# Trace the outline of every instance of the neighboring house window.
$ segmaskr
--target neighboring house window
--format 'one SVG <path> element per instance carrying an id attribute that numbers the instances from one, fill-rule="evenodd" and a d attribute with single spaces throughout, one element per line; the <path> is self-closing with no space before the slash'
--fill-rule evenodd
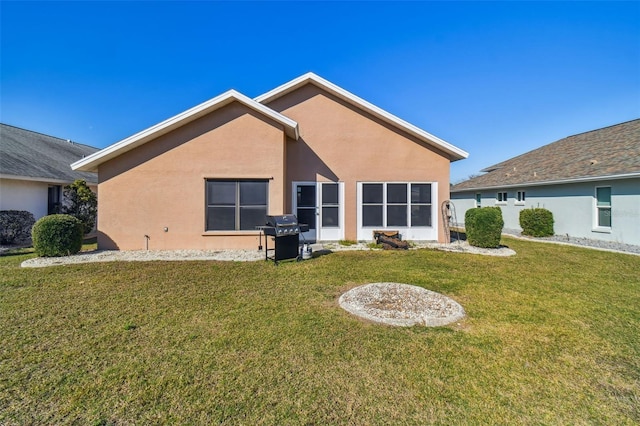
<path id="1" fill-rule="evenodd" d="M 421 183 L 363 183 L 362 188 L 362 226 L 367 227 L 412 227 L 431 226 L 432 221 L 431 214 L 431 184 Z"/>
<path id="2" fill-rule="evenodd" d="M 60 213 L 61 201 L 61 185 L 52 185 L 48 187 L 48 208 L 47 213 L 48 215 Z"/>
<path id="3" fill-rule="evenodd" d="M 206 231 L 231 230 L 254 230 L 256 226 L 265 225 L 267 211 L 268 181 L 252 181 L 206 180 L 206 203 L 207 207 L 206 218 Z"/>
<path id="4" fill-rule="evenodd" d="M 475 196 L 476 203 L 476 207 L 479 208 L 481 207 L 481 193 L 476 193 Z"/>
<path id="5" fill-rule="evenodd" d="M 596 187 L 596 206 L 597 222 L 597 226 L 600 227 L 610 228 L 612 224 L 611 217 L 611 187 Z"/>
<path id="6" fill-rule="evenodd" d="M 525 191 L 518 191 L 517 193 L 516 202 L 519 204 L 524 204 L 526 199 L 526 196 Z"/>
<path id="7" fill-rule="evenodd" d="M 497 202 L 506 203 L 507 201 L 507 192 L 498 192 L 497 195 Z"/>

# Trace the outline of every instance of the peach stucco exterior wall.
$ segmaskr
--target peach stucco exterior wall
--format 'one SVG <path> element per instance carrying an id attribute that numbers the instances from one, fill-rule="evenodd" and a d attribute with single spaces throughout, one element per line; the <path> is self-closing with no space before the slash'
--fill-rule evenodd
<path id="1" fill-rule="evenodd" d="M 282 127 L 240 104 L 235 102 L 128 152 L 99 166 L 99 197 L 98 244 L 100 248 L 128 250 L 145 249 L 180 249 L 258 248 L 259 233 L 253 231 L 231 232 L 205 232 L 205 178 L 250 179 L 269 179 L 269 214 L 280 214 L 284 212 L 286 191 L 284 162 L 287 145 Z"/>
<path id="2" fill-rule="evenodd" d="M 442 220 L 440 212 L 440 203 L 449 198 L 450 161 L 443 153 L 403 132 L 350 105 L 313 85 L 307 85 L 274 101 L 267 106 L 299 122 L 301 138 L 297 141 L 289 143 L 287 150 L 287 181 L 325 181 L 344 182 L 345 196 L 345 239 L 355 240 L 357 229 L 357 182 L 438 182 L 438 193 L 434 205 L 434 227 L 437 223 L 438 240 L 443 242 Z M 290 211 L 292 207 L 292 186 L 288 184 L 285 198 L 286 210 Z"/>

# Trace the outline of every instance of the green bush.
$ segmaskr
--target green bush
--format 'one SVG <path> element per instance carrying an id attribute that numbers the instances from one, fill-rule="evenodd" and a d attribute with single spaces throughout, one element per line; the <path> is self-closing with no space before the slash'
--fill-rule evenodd
<path id="1" fill-rule="evenodd" d="M 82 246 L 83 234 L 83 225 L 81 221 L 69 215 L 58 214 L 43 217 L 34 224 L 32 231 L 33 246 L 37 255 L 47 257 L 53 257 L 69 255 L 79 252 Z"/>
<path id="2" fill-rule="evenodd" d="M 552 212 L 543 208 L 533 208 L 531 209 L 527 209 L 520 211 L 519 220 L 520 225 L 523 230 L 521 234 L 537 237 L 545 237 L 554 235 L 554 221 Z"/>
<path id="3" fill-rule="evenodd" d="M 490 248 L 494 248 L 499 246 L 502 231 L 504 224 L 500 207 L 485 207 L 483 208 L 476 208 L 467 210 L 465 217 L 465 224 L 467 239 L 470 245 L 478 247 Z"/>
<path id="4" fill-rule="evenodd" d="M 84 180 L 77 180 L 64 188 L 64 195 L 61 213 L 70 215 L 82 221 L 84 234 L 90 233 L 93 229 L 95 225 L 97 214 L 97 196 L 89 187 Z"/>
<path id="5" fill-rule="evenodd" d="M 0 211 L 0 244 L 27 243 L 31 240 L 31 229 L 35 221 L 33 214 L 27 211 L 5 210 Z"/>

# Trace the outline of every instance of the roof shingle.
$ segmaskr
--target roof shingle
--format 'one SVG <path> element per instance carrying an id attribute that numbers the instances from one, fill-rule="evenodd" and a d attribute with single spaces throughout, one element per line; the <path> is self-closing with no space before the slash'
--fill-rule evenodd
<path id="1" fill-rule="evenodd" d="M 72 182 L 77 179 L 83 179 L 88 183 L 97 184 L 97 174 L 88 172 L 76 172 L 71 169 L 70 164 L 81 159 L 86 156 L 98 151 L 98 149 L 85 145 L 0 123 L 0 175 L 32 178 L 48 180 Z"/>
<path id="2" fill-rule="evenodd" d="M 473 189 L 480 189 L 539 183 L 565 181 L 633 174 L 640 174 L 640 118 L 631 121 L 567 137 L 529 152 L 483 169 L 484 174 L 452 186 L 451 191 L 456 192 Z"/>

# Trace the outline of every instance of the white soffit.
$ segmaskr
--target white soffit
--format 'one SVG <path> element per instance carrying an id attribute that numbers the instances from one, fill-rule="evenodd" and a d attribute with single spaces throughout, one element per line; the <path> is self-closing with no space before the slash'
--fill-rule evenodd
<path id="1" fill-rule="evenodd" d="M 231 103 L 236 101 L 274 120 L 282 125 L 287 136 L 297 140 L 299 136 L 298 124 L 293 120 L 234 90 L 230 90 L 222 94 L 146 129 L 105 148 L 70 165 L 73 170 L 96 171 L 98 166 L 103 163 L 169 132 Z"/>
<path id="2" fill-rule="evenodd" d="M 416 137 L 422 141 L 443 151 L 450 155 L 453 161 L 467 158 L 469 154 L 465 151 L 417 127 L 347 91 L 311 72 L 309 72 L 262 95 L 255 98 L 256 101 L 262 104 L 266 104 L 291 92 L 309 83 L 313 84 L 331 93 L 341 99 L 366 111 L 376 117 Z"/>

